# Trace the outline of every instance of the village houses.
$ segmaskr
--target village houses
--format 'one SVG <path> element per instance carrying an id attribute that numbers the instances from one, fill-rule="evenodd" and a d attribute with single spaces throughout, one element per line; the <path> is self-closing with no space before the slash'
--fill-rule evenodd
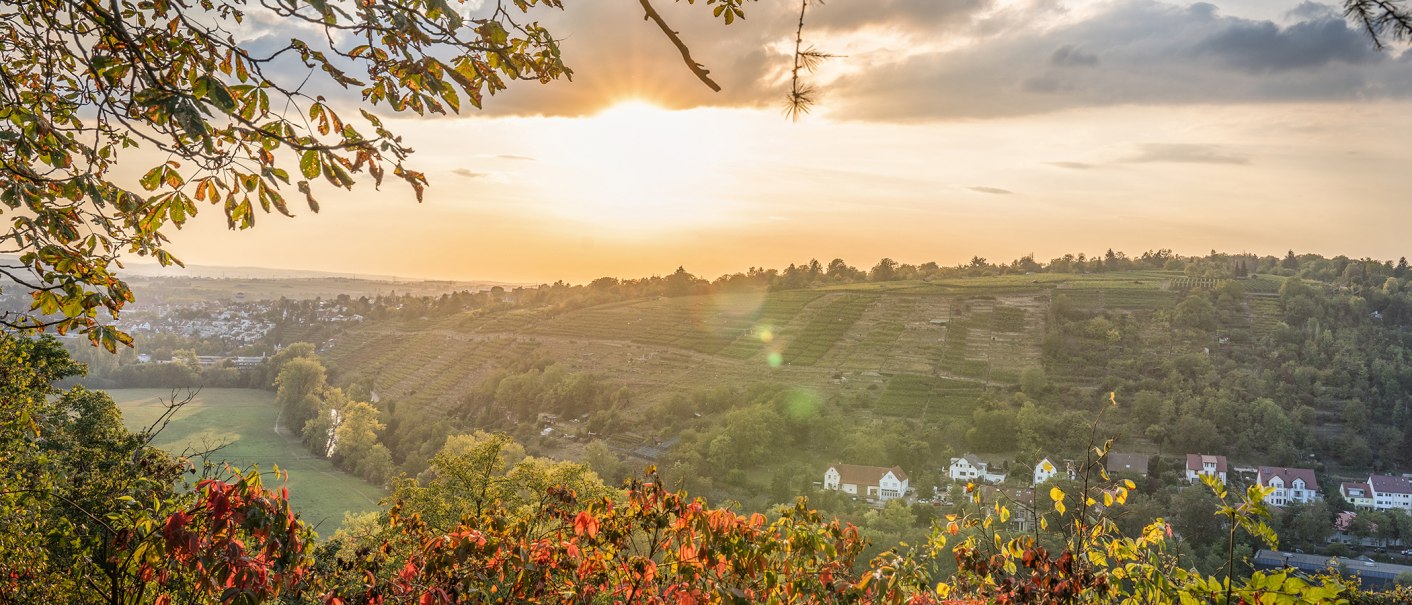
<path id="1" fill-rule="evenodd" d="M 1384 475 L 1370 475 L 1368 482 L 1369 490 L 1369 495 L 1372 501 L 1372 507 L 1376 510 L 1400 509 L 1405 512 L 1412 513 L 1412 482 L 1403 477 Z"/>
<path id="2" fill-rule="evenodd" d="M 1345 500 L 1356 509 L 1373 509 L 1373 501 L 1371 495 L 1371 489 L 1367 483 L 1359 482 L 1343 482 L 1340 486 L 1340 493 Z"/>
<path id="3" fill-rule="evenodd" d="M 838 464 L 829 467 L 824 474 L 823 488 L 882 502 L 906 496 L 909 487 L 907 474 L 899 467 L 888 468 L 856 465 Z"/>
<path id="4" fill-rule="evenodd" d="M 1039 485 L 1051 479 L 1060 473 L 1060 468 L 1047 457 L 1035 464 L 1032 485 Z M 1064 472 L 1068 479 L 1073 480 L 1076 476 L 1071 463 L 1066 462 Z"/>
<path id="5" fill-rule="evenodd" d="M 1186 478 L 1188 482 L 1199 483 L 1201 475 L 1210 475 L 1216 477 L 1222 485 L 1227 484 L 1227 476 L 1229 468 L 1227 458 L 1223 456 L 1195 454 L 1187 454 L 1186 471 Z"/>
<path id="6" fill-rule="evenodd" d="M 1274 490 L 1267 500 L 1271 505 L 1280 506 L 1291 504 L 1306 504 L 1322 499 L 1313 469 L 1260 466 L 1258 470 L 1257 481 L 1260 486 Z"/>
<path id="7" fill-rule="evenodd" d="M 1004 473 L 992 472 L 988 463 L 971 453 L 966 453 L 962 457 L 950 459 L 949 478 L 953 480 L 966 482 L 978 480 L 993 484 L 1003 482 L 1006 476 Z"/>
<path id="8" fill-rule="evenodd" d="M 1106 456 L 1106 470 L 1111 475 L 1146 477 L 1149 471 L 1150 455 L 1144 454 L 1109 452 Z"/>

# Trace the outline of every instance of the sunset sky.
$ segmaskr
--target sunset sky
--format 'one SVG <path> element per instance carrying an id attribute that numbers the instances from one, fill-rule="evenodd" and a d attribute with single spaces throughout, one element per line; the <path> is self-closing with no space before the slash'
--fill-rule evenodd
<path id="1" fill-rule="evenodd" d="M 392 125 L 417 151 L 412 162 L 433 184 L 422 205 L 400 185 L 324 192 L 321 214 L 263 218 L 253 232 L 230 232 L 211 209 L 174 237 L 173 251 L 191 264 L 259 266 L 415 277 L 533 282 L 667 274 L 680 265 L 702 276 L 839 257 L 866 269 L 884 255 L 902 262 L 956 264 L 976 255 L 1004 261 L 1032 252 L 1043 261 L 1067 252 L 1171 248 L 1186 254 L 1218 249 L 1280 255 L 1286 250 L 1391 258 L 1407 255 L 1412 227 L 1412 53 L 1400 46 L 1379 52 L 1330 5 L 1262 0 L 1197 3 L 1144 1 L 835 0 L 811 9 L 805 38 L 821 50 L 839 55 L 811 79 L 822 93 L 816 111 L 793 124 L 782 113 L 797 2 L 764 0 L 748 8 L 747 20 L 727 28 L 710 19 L 709 8 L 659 1 L 660 9 L 726 90 L 713 94 L 686 70 L 669 42 L 627 1 L 580 0 L 537 14 L 560 38 L 575 81 L 521 85 L 456 118 L 392 120 Z M 250 44 L 297 35 L 289 25 L 253 20 Z"/>

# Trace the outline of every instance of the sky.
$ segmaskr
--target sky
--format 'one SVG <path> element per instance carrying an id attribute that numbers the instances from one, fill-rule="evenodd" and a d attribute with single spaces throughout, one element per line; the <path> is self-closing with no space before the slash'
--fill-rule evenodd
<path id="1" fill-rule="evenodd" d="M 1406 172 L 1412 158 L 1412 52 L 1401 45 L 1379 51 L 1330 5 L 1262 0 L 1216 2 L 1004 0 L 833 0 L 809 9 L 805 44 L 835 55 L 807 80 L 819 90 L 818 105 L 796 123 L 782 113 L 799 4 L 782 0 L 749 3 L 745 20 L 727 27 L 711 19 L 708 6 L 659 1 L 655 4 L 724 89 L 713 93 L 692 76 L 666 38 L 629 2 L 581 0 L 533 14 L 560 38 L 574 81 L 519 85 L 454 118 L 384 117 L 415 150 L 411 163 L 432 181 L 423 203 L 398 184 L 321 192 L 321 213 L 262 218 L 253 231 L 229 232 L 217 212 L 207 211 L 174 236 L 172 251 L 191 264 L 271 267 L 443 279 L 582 283 L 601 276 L 638 277 L 685 269 L 706 276 L 838 257 L 865 269 L 885 256 L 906 263 L 958 264 L 976 256 L 1005 261 L 1030 253 L 1043 261 L 1071 252 L 1168 248 L 1192 255 L 1215 249 L 1282 255 L 1286 250 L 1389 259 L 1407 255 L 1412 208 Z M 251 46 L 300 34 L 296 26 L 255 18 L 244 33 Z"/>

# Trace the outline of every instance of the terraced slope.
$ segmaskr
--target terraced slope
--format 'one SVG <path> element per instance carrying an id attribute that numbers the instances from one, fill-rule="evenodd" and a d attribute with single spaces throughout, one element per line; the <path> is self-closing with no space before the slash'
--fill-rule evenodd
<path id="1" fill-rule="evenodd" d="M 658 401 L 684 389 L 770 381 L 809 387 L 825 395 L 849 388 L 872 388 L 878 415 L 937 419 L 968 414 L 984 388 L 1015 385 L 1024 369 L 1039 366 L 1050 308 L 1058 296 L 1081 308 L 1142 312 L 1173 308 L 1184 288 L 1213 285 L 1170 272 L 1134 272 L 1091 275 L 1020 275 L 935 281 L 853 284 L 783 292 L 740 292 L 712 295 L 630 300 L 567 311 L 543 308 L 471 313 L 427 320 L 365 323 L 336 338 L 326 356 L 341 373 L 373 377 L 378 394 L 430 406 L 458 399 L 498 365 L 536 350 L 576 371 L 587 371 L 619 381 L 633 392 L 634 401 Z M 1262 333 L 1276 326 L 1278 279 L 1249 280 L 1249 319 L 1236 328 Z M 1103 376 L 1056 368 L 1066 382 L 1081 386 L 1096 384 Z"/>

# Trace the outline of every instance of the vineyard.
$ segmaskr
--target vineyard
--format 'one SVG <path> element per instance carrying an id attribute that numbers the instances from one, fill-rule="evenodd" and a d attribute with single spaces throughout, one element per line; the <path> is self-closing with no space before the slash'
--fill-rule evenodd
<path id="1" fill-rule="evenodd" d="M 938 420 L 948 417 L 969 417 L 983 392 L 983 388 L 977 383 L 941 378 L 902 374 L 890 377 L 874 409 L 878 415 L 927 420 Z"/>

